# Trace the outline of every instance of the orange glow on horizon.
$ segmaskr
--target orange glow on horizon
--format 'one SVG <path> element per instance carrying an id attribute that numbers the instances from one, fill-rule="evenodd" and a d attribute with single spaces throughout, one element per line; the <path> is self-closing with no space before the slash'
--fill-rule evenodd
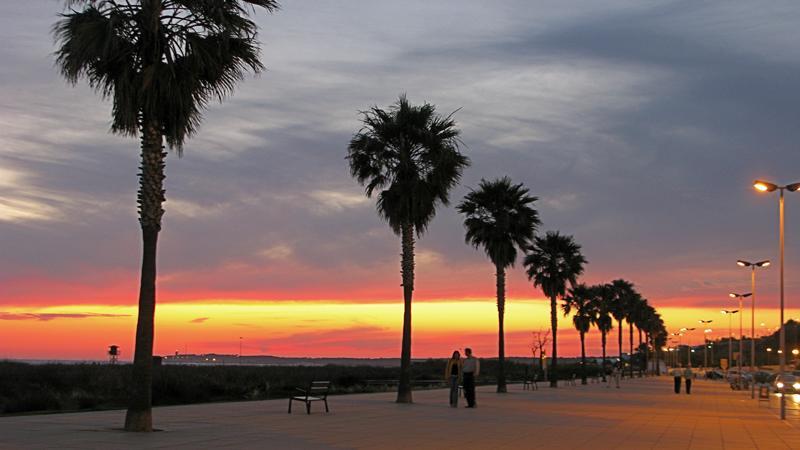
<path id="1" fill-rule="evenodd" d="M 155 353 L 162 355 L 178 353 L 238 353 L 239 337 L 243 337 L 243 353 L 253 355 L 329 357 L 398 357 L 400 348 L 400 331 L 402 324 L 402 304 L 396 301 L 392 303 L 294 302 L 202 302 L 168 303 L 157 306 Z M 123 360 L 129 360 L 132 354 L 136 317 L 135 306 L 68 305 L 34 309 L 4 308 L 0 330 L 0 358 L 29 359 L 81 359 L 104 360 L 107 345 L 121 345 Z M 497 311 L 494 299 L 467 301 L 454 300 L 419 302 L 413 305 L 413 354 L 415 358 L 444 357 L 453 350 L 471 346 L 479 356 L 491 357 L 497 355 Z M 549 300 L 509 299 L 505 305 L 506 355 L 525 357 L 530 356 L 531 332 L 549 329 Z M 697 322 L 698 318 L 713 319 L 716 325 L 708 336 L 711 340 L 729 336 L 728 320 L 714 308 L 661 307 L 657 309 L 663 316 L 669 333 Z M 559 355 L 574 356 L 580 354 L 579 339 L 570 319 L 559 312 Z M 586 336 L 587 355 L 601 354 L 599 333 L 593 328 Z M 757 310 L 756 322 L 777 326 L 777 309 Z M 702 339 L 703 329 L 684 336 L 695 342 Z M 609 339 L 607 353 L 612 355 L 618 352 L 615 339 Z M 759 325 L 756 335 L 771 333 L 775 329 Z M 734 318 L 732 326 L 734 335 L 738 335 L 738 318 Z M 798 310 L 790 310 L 788 317 L 797 317 Z M 624 323 L 626 336 L 623 351 L 627 348 L 627 324 Z M 744 335 L 751 335 L 748 327 Z M 745 315 L 749 323 L 749 310 Z"/>

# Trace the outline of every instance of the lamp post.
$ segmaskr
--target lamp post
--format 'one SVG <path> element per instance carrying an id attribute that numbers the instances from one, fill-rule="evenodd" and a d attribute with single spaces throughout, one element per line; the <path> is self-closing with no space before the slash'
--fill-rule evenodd
<path id="1" fill-rule="evenodd" d="M 770 265 L 770 260 L 764 260 L 756 262 L 751 262 L 743 260 L 737 260 L 737 264 L 742 267 L 751 267 L 751 348 L 751 372 L 755 372 L 755 323 L 754 319 L 755 315 L 755 300 L 756 296 L 755 283 L 755 269 L 758 267 L 765 268 Z"/>
<path id="2" fill-rule="evenodd" d="M 706 329 L 705 328 L 703 337 L 704 347 L 704 367 L 708 368 L 707 353 L 707 343 L 706 334 L 712 331 L 710 329 Z M 709 324 L 713 322 L 713 320 L 699 320 L 698 322 L 702 325 L 704 326 Z"/>
<path id="3" fill-rule="evenodd" d="M 767 365 L 771 364 L 770 363 L 770 356 L 772 352 L 773 349 L 771 347 L 767 347 L 766 349 L 767 353 Z"/>
<path id="4" fill-rule="evenodd" d="M 691 354 L 692 352 L 691 341 L 690 337 L 689 332 L 693 331 L 697 328 L 683 328 L 679 331 L 681 331 L 687 335 L 687 367 L 691 367 Z"/>
<path id="5" fill-rule="evenodd" d="M 739 302 L 739 312 L 740 310 L 739 319 L 740 324 L 739 343 L 739 357 L 737 358 L 738 370 L 738 379 L 739 387 L 741 388 L 742 373 L 743 345 L 743 321 L 742 323 L 743 315 L 743 299 L 752 295 L 752 293 L 746 293 L 742 294 L 736 293 L 731 293 L 728 295 L 732 298 L 738 298 Z"/>
<path id="6" fill-rule="evenodd" d="M 780 274 L 779 278 L 780 282 L 780 336 L 779 341 L 780 351 L 779 356 L 779 373 L 783 375 L 785 363 L 785 337 L 784 314 L 784 246 L 785 242 L 784 235 L 784 191 L 794 192 L 800 189 L 800 183 L 794 183 L 783 186 L 761 180 L 755 180 L 753 186 L 756 190 L 762 192 L 770 192 L 779 191 L 779 236 L 780 258 Z M 786 411 L 785 396 L 781 396 L 780 405 L 780 418 L 785 421 L 786 415 Z"/>
<path id="7" fill-rule="evenodd" d="M 728 379 L 730 371 L 732 359 L 732 315 L 739 312 L 739 310 L 722 310 L 721 313 L 728 315 L 729 319 L 729 346 L 728 344 L 729 351 L 728 366 L 727 371 Z"/>
<path id="8" fill-rule="evenodd" d="M 681 332 L 677 332 L 670 334 L 673 336 L 677 336 L 678 338 L 678 344 L 676 348 L 676 352 L 674 362 L 674 366 L 678 366 L 680 362 L 680 348 L 682 345 L 682 339 L 683 333 Z"/>

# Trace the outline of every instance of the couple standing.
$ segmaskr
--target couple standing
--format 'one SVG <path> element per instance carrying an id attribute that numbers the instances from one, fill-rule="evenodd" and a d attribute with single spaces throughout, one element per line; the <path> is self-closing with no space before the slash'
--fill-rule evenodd
<path id="1" fill-rule="evenodd" d="M 454 351 L 451 358 L 448 361 L 445 373 L 445 379 L 449 381 L 450 391 L 450 406 L 456 408 L 458 403 L 458 398 L 459 380 L 463 383 L 464 394 L 467 402 L 467 408 L 473 408 L 476 406 L 475 399 L 475 377 L 479 376 L 480 366 L 479 359 L 473 357 L 471 348 L 464 348 L 465 356 L 463 360 L 458 351 Z"/>

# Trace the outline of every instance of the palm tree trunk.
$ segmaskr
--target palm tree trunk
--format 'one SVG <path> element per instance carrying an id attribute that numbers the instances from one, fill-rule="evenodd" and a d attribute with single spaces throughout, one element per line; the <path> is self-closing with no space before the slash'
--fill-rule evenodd
<path id="1" fill-rule="evenodd" d="M 660 376 L 660 353 L 659 349 L 655 346 L 655 342 L 654 344 L 655 356 L 655 374 L 656 376 Z"/>
<path id="2" fill-rule="evenodd" d="M 619 352 L 620 374 L 624 374 L 623 369 L 624 371 L 623 358 L 623 333 L 622 318 L 618 322 L 618 342 Z"/>
<path id="3" fill-rule="evenodd" d="M 642 330 L 637 325 L 638 339 L 638 348 L 640 352 L 641 352 L 643 357 L 639 365 L 639 373 L 640 377 L 642 376 L 643 372 L 643 363 L 646 361 L 644 355 L 644 350 L 642 347 Z"/>
<path id="4" fill-rule="evenodd" d="M 161 132 L 157 124 L 145 120 L 142 131 L 140 184 L 138 196 L 139 210 L 143 241 L 143 248 L 135 348 L 129 404 L 125 420 L 125 431 L 152 431 L 152 376 L 154 329 L 154 319 L 156 299 L 156 264 L 157 244 L 163 213 L 164 191 L 163 187 L 165 160 L 166 154 L 163 149 Z"/>
<path id="5" fill-rule="evenodd" d="M 557 307 L 556 296 L 552 295 L 550 299 L 551 313 L 552 346 L 551 358 L 550 383 L 550 388 L 557 388 L 558 375 L 557 370 Z"/>
<path id="6" fill-rule="evenodd" d="M 411 376 L 411 322 L 412 300 L 414 285 L 414 232 L 413 225 L 409 223 L 402 226 L 402 260 L 401 264 L 404 298 L 404 313 L 402 339 L 401 360 L 400 376 L 398 390 L 397 403 L 412 403 Z"/>
<path id="7" fill-rule="evenodd" d="M 585 344 L 585 333 L 580 331 L 581 351 L 581 385 L 587 385 L 586 365 Z"/>
<path id="8" fill-rule="evenodd" d="M 629 324 L 629 342 L 630 356 L 629 373 L 631 378 L 633 378 L 633 354 L 634 356 L 633 349 L 633 325 L 630 321 Z"/>
<path id="9" fill-rule="evenodd" d="M 606 340 L 607 336 L 605 331 L 601 331 L 602 356 L 602 368 L 601 372 L 602 380 L 604 382 L 608 381 L 606 379 L 605 369 L 606 367 Z"/>
<path id="10" fill-rule="evenodd" d="M 505 268 L 498 264 L 496 268 L 497 307 L 498 309 L 498 370 L 497 393 L 505 393 L 507 390 L 504 369 L 504 360 L 505 356 L 504 347 L 504 318 L 505 296 Z"/>

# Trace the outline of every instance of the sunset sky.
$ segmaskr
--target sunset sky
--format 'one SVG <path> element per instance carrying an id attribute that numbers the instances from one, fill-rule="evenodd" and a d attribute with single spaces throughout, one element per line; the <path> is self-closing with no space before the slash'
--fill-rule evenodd
<path id="1" fill-rule="evenodd" d="M 749 291 L 749 271 L 735 265 L 736 259 L 772 259 L 775 265 L 758 273 L 757 334 L 778 326 L 777 195 L 756 194 L 750 184 L 758 177 L 784 184 L 800 180 L 800 5 L 794 2 L 497 1 L 282 0 L 282 10 L 271 17 L 258 13 L 266 72 L 246 80 L 226 103 L 211 105 L 198 135 L 187 143 L 183 157 L 168 155 L 164 227 L 160 237 L 156 352 L 237 352 L 241 336 L 246 355 L 399 357 L 402 314 L 398 239 L 377 215 L 373 202 L 347 173 L 346 144 L 359 127 L 358 112 L 372 105 L 387 106 L 405 92 L 412 102 L 431 101 L 444 113 L 454 111 L 471 164 L 451 198 L 456 202 L 482 179 L 507 175 L 531 188 L 545 229 L 574 235 L 589 262 L 583 281 L 593 283 L 628 278 L 665 318 L 670 332 L 711 318 L 715 336 L 727 335 L 727 320 L 718 310 L 736 306 L 726 293 Z M 64 4 L 56 0 L 0 1 L 0 191 L 0 358 L 101 359 L 108 344 L 121 345 L 124 359 L 132 356 L 141 243 L 136 207 L 138 140 L 109 134 L 109 106 L 83 84 L 71 88 L 55 71 L 51 28 Z M 462 221 L 452 206 L 441 208 L 427 233 L 418 241 L 413 356 L 444 357 L 455 349 L 472 346 L 480 357 L 497 355 L 494 269 L 482 252 L 465 245 Z M 548 304 L 518 265 L 508 273 L 507 355 L 530 356 L 531 332 L 548 327 Z M 800 194 L 787 194 L 786 300 L 790 317 L 800 318 Z M 560 323 L 560 354 L 576 355 L 580 345 L 568 317 Z M 587 351 L 599 354 L 599 334 L 591 330 Z"/>

